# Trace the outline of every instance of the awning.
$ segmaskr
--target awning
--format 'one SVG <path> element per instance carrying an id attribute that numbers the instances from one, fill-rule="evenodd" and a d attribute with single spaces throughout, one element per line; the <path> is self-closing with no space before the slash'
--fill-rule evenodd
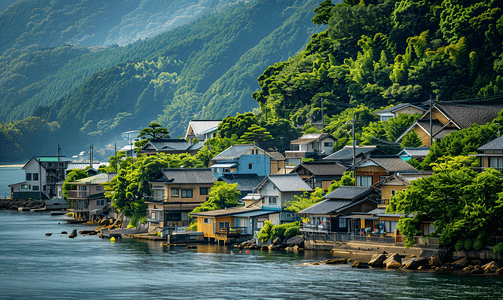
<path id="1" fill-rule="evenodd" d="M 226 164 L 215 164 L 210 166 L 210 168 L 228 168 L 233 167 L 237 165 L 236 163 L 230 163 Z"/>
<path id="2" fill-rule="evenodd" d="M 261 210 L 259 211 L 255 211 L 238 214 L 237 214 L 232 217 L 239 218 L 250 218 L 259 216 L 273 214 L 277 214 L 281 212 L 279 211 L 267 211 Z"/>
<path id="3" fill-rule="evenodd" d="M 350 216 L 346 216 L 346 218 L 360 219 L 373 220 L 379 220 L 379 218 L 375 216 L 365 215 L 352 215 Z"/>

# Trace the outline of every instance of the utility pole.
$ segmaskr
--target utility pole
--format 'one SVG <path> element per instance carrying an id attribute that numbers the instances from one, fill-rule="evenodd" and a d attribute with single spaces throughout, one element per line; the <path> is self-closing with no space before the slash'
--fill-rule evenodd
<path id="1" fill-rule="evenodd" d="M 430 93 L 430 147 L 432 146 L 433 140 L 432 123 L 432 113 L 433 101 Z"/>
<path id="2" fill-rule="evenodd" d="M 355 163 L 356 158 L 355 151 L 356 144 L 355 137 L 355 115 L 353 112 L 352 127 L 352 131 L 353 147 L 353 166 Z"/>
<path id="3" fill-rule="evenodd" d="M 117 173 L 118 171 L 118 167 L 117 154 L 116 145 L 116 141 L 115 143 L 114 149 L 115 163 L 115 169 Z"/>
<path id="4" fill-rule="evenodd" d="M 323 104 L 324 100 L 325 99 L 321 98 L 321 104 L 322 120 L 322 133 L 324 133 L 324 109 Z"/>

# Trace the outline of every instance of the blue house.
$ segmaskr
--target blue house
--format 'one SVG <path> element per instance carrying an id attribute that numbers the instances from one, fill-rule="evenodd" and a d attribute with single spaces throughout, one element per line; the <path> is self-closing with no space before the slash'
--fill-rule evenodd
<path id="1" fill-rule="evenodd" d="M 233 175 L 250 174 L 255 174 L 262 178 L 270 174 L 271 174 L 271 161 L 274 160 L 273 156 L 268 153 L 256 145 L 252 144 L 240 144 L 238 145 L 234 145 L 225 150 L 211 160 L 210 167 L 216 178 L 220 178 L 224 175 L 233 174 Z"/>

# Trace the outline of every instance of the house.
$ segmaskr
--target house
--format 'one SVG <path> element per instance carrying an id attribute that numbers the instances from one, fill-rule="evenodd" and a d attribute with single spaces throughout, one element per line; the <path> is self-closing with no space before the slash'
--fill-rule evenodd
<path id="1" fill-rule="evenodd" d="M 188 125 L 185 137 L 185 140 L 188 140 L 190 144 L 193 144 L 195 139 L 204 142 L 208 139 L 213 138 L 217 136 L 218 126 L 223 120 L 191 120 Z"/>
<path id="2" fill-rule="evenodd" d="M 216 180 L 210 168 L 195 168 L 185 169 L 181 168 L 179 169 L 163 169 L 157 178 L 149 183 L 153 191 L 153 196 L 148 200 L 147 219 L 151 231 L 157 228 L 165 229 L 189 226 L 190 222 L 189 213 L 202 203 L 208 200 L 210 189 Z"/>
<path id="3" fill-rule="evenodd" d="M 280 217 L 280 224 L 292 222 L 299 220 L 299 217 L 289 211 L 285 210 L 285 203 L 294 200 L 294 196 L 300 196 L 306 191 L 312 191 L 311 187 L 296 173 L 292 173 L 290 174 L 280 174 L 268 175 L 256 188 L 256 192 L 263 199 L 262 201 L 263 209 L 270 210 L 274 210 L 281 212 Z"/>
<path id="4" fill-rule="evenodd" d="M 65 179 L 65 172 L 71 160 L 63 156 L 37 156 L 30 159 L 22 168 L 25 172 L 25 181 L 9 185 L 10 189 L 10 195 L 11 199 L 50 199 L 56 196 L 56 183 Z"/>
<path id="5" fill-rule="evenodd" d="M 413 158 L 416 160 L 421 161 L 428 155 L 429 151 L 429 147 L 408 147 L 410 148 L 405 148 L 402 150 L 397 154 L 402 160 L 407 161 Z"/>
<path id="6" fill-rule="evenodd" d="M 312 189 L 319 187 L 326 191 L 327 191 L 333 180 L 340 180 L 343 174 L 348 168 L 339 163 L 335 162 L 316 162 L 312 163 L 302 163 L 296 167 L 293 171 L 299 175 L 303 180 L 309 184 Z"/>
<path id="7" fill-rule="evenodd" d="M 364 228 L 373 228 L 379 218 L 364 214 L 377 208 L 378 191 L 372 187 L 354 186 L 341 186 L 336 190 L 326 195 L 324 200 L 314 205 L 299 212 L 299 215 L 310 220 L 302 225 L 301 232 L 306 233 L 310 233 L 314 232 L 325 233 L 340 232 L 354 234 L 360 234 Z"/>
<path id="8" fill-rule="evenodd" d="M 218 178 L 218 181 L 223 181 L 229 184 L 233 184 L 238 183 L 237 190 L 241 193 L 240 198 L 242 198 L 251 193 L 254 193 L 255 189 L 262 181 L 264 177 L 260 177 L 256 174 L 224 174 Z"/>
<path id="9" fill-rule="evenodd" d="M 423 114 L 426 110 L 420 107 L 413 105 L 409 103 L 402 103 L 393 106 L 389 108 L 375 112 L 375 114 L 379 115 L 380 119 L 380 121 L 387 121 L 398 116 L 400 114 L 406 114 L 410 115 L 419 114 Z"/>
<path id="10" fill-rule="evenodd" d="M 103 185 L 104 183 L 109 182 L 118 174 L 116 173 L 100 173 L 100 174 L 78 180 L 74 182 L 70 182 L 70 184 L 75 186 L 75 190 L 68 190 L 68 194 L 67 196 L 68 200 L 71 204 L 71 209 L 70 211 L 74 213 L 74 218 L 81 220 L 89 220 L 109 203 L 109 201 L 105 196 L 105 191 Z"/>
<path id="11" fill-rule="evenodd" d="M 305 134 L 298 139 L 294 140 L 290 142 L 290 151 L 286 151 L 285 155 L 288 164 L 296 166 L 302 162 L 302 158 L 317 157 L 322 157 L 327 156 L 333 153 L 334 142 L 337 140 L 334 137 L 327 133 L 308 133 L 310 134 Z"/>
<path id="12" fill-rule="evenodd" d="M 425 172 L 411 173 L 402 173 L 398 172 L 384 178 L 373 186 L 381 191 L 381 198 L 378 203 L 378 208 L 386 208 L 389 203 L 389 201 L 396 193 L 400 191 L 404 191 L 410 185 L 412 181 L 430 176 L 433 173 L 430 171 L 423 171 Z"/>
<path id="13" fill-rule="evenodd" d="M 353 163 L 354 158 L 354 164 L 370 156 L 378 156 L 387 155 L 389 154 L 376 146 L 358 146 L 354 147 L 354 152 L 353 150 L 353 146 L 346 145 L 341 149 L 334 153 L 324 158 L 323 157 L 323 161 L 338 162 L 341 164 L 350 167 Z"/>
<path id="14" fill-rule="evenodd" d="M 481 167 L 482 170 L 489 167 L 493 168 L 501 172 L 503 171 L 503 136 L 501 136 L 483 145 L 477 149 L 480 153 L 474 156 L 480 157 Z"/>
<path id="15" fill-rule="evenodd" d="M 254 144 L 239 144 L 237 145 L 233 145 L 214 157 L 210 162 L 210 167 L 216 177 L 219 178 L 226 174 L 231 174 L 235 175 L 242 174 L 255 174 L 262 178 L 271 173 L 271 165 L 277 166 L 279 163 L 274 161 L 275 157 L 267 152 L 263 149 Z"/>
<path id="16" fill-rule="evenodd" d="M 83 162 L 70 162 L 66 170 L 66 174 L 67 174 L 72 170 L 76 169 L 80 170 L 84 170 L 89 167 L 91 167 L 90 169 L 98 170 L 101 165 L 109 166 L 109 162 L 104 162 L 94 161 L 92 164 L 88 162 L 87 163 Z M 94 174 L 92 175 L 98 175 L 96 174 L 98 173 Z"/>
<path id="17" fill-rule="evenodd" d="M 452 132 L 462 129 L 468 128 L 473 124 L 477 124 L 481 125 L 489 122 L 496 118 L 499 111 L 503 110 L 503 103 L 496 104 L 492 103 L 482 104 L 435 103 L 435 105 L 416 121 L 398 138 L 396 142 L 400 142 L 406 134 L 412 131 L 416 132 L 421 140 L 424 146 L 431 147 L 430 138 L 437 140 L 442 138 Z M 430 121 L 430 114 L 431 116 L 431 124 Z"/>
<path id="18" fill-rule="evenodd" d="M 348 169 L 355 172 L 356 186 L 371 186 L 383 179 L 397 172 L 408 173 L 417 173 L 417 170 L 409 164 L 397 156 L 378 156 L 374 157 L 369 157 L 357 163 Z"/>
<path id="19" fill-rule="evenodd" d="M 190 215 L 197 218 L 197 225 L 198 231 L 203 232 L 204 237 L 210 240 L 212 239 L 226 243 L 231 241 L 236 242 L 246 240 L 251 238 L 260 231 L 263 226 L 265 221 L 270 221 L 275 225 L 279 224 L 279 211 L 262 209 L 259 205 L 252 205 L 248 206 L 236 207 L 203 212 Z"/>
<path id="20" fill-rule="evenodd" d="M 277 151 L 272 150 L 268 150 L 267 152 L 271 157 L 271 161 L 270 174 L 285 174 L 289 171 L 286 170 L 286 159 L 282 154 Z"/>
<path id="21" fill-rule="evenodd" d="M 188 153 L 194 155 L 204 146 L 204 142 L 199 142 L 194 144 L 190 143 L 184 139 L 160 138 L 162 139 L 152 139 L 147 142 L 140 150 L 137 154 L 137 156 L 144 155 L 154 155 L 159 153 L 172 154 L 177 154 Z"/>

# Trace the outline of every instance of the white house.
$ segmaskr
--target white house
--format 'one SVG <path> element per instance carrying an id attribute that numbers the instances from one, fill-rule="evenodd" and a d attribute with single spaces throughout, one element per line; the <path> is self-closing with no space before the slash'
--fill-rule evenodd
<path id="1" fill-rule="evenodd" d="M 334 142 L 337 140 L 334 137 L 327 133 L 311 133 L 309 134 L 305 134 L 298 139 L 294 140 L 290 142 L 290 151 L 286 151 L 285 155 L 288 164 L 293 165 L 298 165 L 302 162 L 302 158 L 309 157 L 324 157 L 329 155 L 333 153 Z"/>

